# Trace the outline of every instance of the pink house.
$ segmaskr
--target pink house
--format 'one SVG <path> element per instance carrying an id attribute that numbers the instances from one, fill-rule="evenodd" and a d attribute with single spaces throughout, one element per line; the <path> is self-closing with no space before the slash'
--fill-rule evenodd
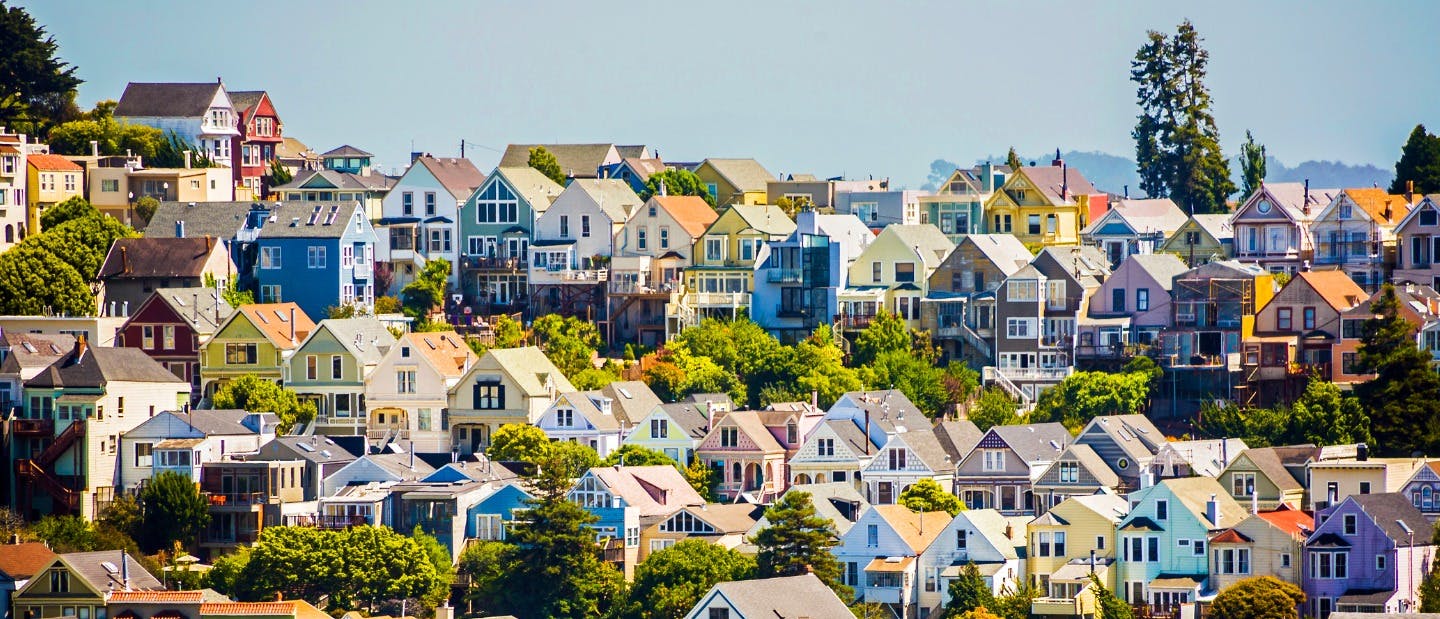
<path id="1" fill-rule="evenodd" d="M 1172 309 L 1169 296 L 1175 278 L 1189 269 L 1180 258 L 1172 254 L 1131 254 L 1083 304 L 1077 324 L 1078 342 L 1076 356 L 1094 358 L 1127 356 L 1127 344 L 1150 344 L 1156 341 L 1158 333 L 1171 325 Z"/>
<path id="2" fill-rule="evenodd" d="M 788 477 L 785 468 L 787 449 L 771 433 L 758 411 L 733 411 L 718 417 L 711 425 L 711 429 L 696 450 L 697 457 L 712 469 L 717 486 L 717 492 L 724 500 L 732 500 L 742 493 L 752 495 L 759 503 L 771 500 L 785 491 Z"/>

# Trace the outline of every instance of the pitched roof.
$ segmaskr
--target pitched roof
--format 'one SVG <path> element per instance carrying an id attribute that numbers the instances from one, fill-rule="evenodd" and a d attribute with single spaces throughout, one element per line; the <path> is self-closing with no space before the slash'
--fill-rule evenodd
<path id="1" fill-rule="evenodd" d="M 1110 493 L 1098 493 L 1094 494 L 1070 497 L 1066 501 L 1074 501 L 1082 506 L 1114 523 L 1118 523 L 1125 518 L 1129 511 L 1129 502 L 1123 497 Z"/>
<path id="2" fill-rule="evenodd" d="M 346 157 L 373 157 L 373 154 L 347 144 L 335 148 L 320 155 L 325 158 Z"/>
<path id="3" fill-rule="evenodd" d="M 1217 478 L 1247 447 L 1243 439 L 1235 438 L 1227 439 L 1205 439 L 1174 441 L 1169 441 L 1157 451 L 1155 464 L 1163 467 L 1184 464 L 1189 466 L 1191 474 Z M 1180 474 L 1179 470 L 1161 474 L 1172 476 Z"/>
<path id="4" fill-rule="evenodd" d="M 925 267 L 932 269 L 939 265 L 955 247 L 954 243 L 933 224 L 892 224 L 885 227 L 877 236 L 884 235 L 893 235 L 902 241 L 908 247 L 915 250 Z"/>
<path id="5" fill-rule="evenodd" d="M 1147 416 L 1139 414 L 1124 414 L 1122 415 L 1104 415 L 1095 417 L 1081 432 L 1082 437 L 1092 428 L 1097 428 L 1110 437 L 1113 442 L 1137 462 L 1151 458 L 1166 442 L 1166 438 Z"/>
<path id="6" fill-rule="evenodd" d="M 1348 309 L 1369 298 L 1370 294 L 1366 292 L 1351 279 L 1348 274 L 1341 270 L 1328 270 L 1324 271 L 1302 271 L 1296 274 L 1292 281 L 1301 280 L 1305 282 L 1329 305 L 1334 309 L 1342 311 Z"/>
<path id="7" fill-rule="evenodd" d="M 704 505 L 705 501 L 686 480 L 679 470 L 669 464 L 649 466 L 604 466 L 592 468 L 590 474 L 601 480 L 610 491 L 623 499 L 642 516 L 661 516 L 673 513 L 682 507 Z"/>
<path id="8" fill-rule="evenodd" d="M 259 90 L 257 91 L 228 91 L 227 94 L 230 99 L 232 105 L 237 113 L 242 113 L 250 112 L 253 117 L 253 109 L 266 95 L 266 91 Z"/>
<path id="9" fill-rule="evenodd" d="M 86 582 L 89 587 L 102 594 L 112 588 L 125 588 L 123 577 L 128 574 L 130 589 L 164 589 L 163 584 L 147 571 L 139 562 L 122 550 L 107 550 L 90 552 L 68 553 L 59 555 L 59 559 L 70 568 L 71 572 Z"/>
<path id="10" fill-rule="evenodd" d="M 1239 504 L 1214 478 L 1204 477 L 1189 477 L 1163 480 L 1157 484 L 1168 487 L 1173 495 L 1199 520 L 1211 526 L 1230 526 L 1238 523 L 1247 516 L 1247 509 Z M 1218 503 L 1220 522 L 1216 523 L 1208 521 L 1206 505 L 1212 495 Z"/>
<path id="11" fill-rule="evenodd" d="M 830 521 L 838 535 L 843 535 L 870 505 L 852 484 L 845 482 L 828 482 L 826 483 L 798 484 L 792 485 L 784 493 L 805 492 L 810 495 L 812 503 L 820 516 Z M 762 514 L 753 530 L 758 530 L 769 524 Z M 838 505 L 852 505 L 854 510 L 847 513 L 841 511 Z"/>
<path id="12" fill-rule="evenodd" d="M 1275 485 L 1280 492 L 1303 489 L 1304 485 L 1286 468 L 1284 456 L 1307 458 L 1318 452 L 1317 448 L 1311 446 L 1281 447 L 1251 448 L 1244 451 L 1243 455 Z"/>
<path id="13" fill-rule="evenodd" d="M 930 469 L 937 472 L 950 472 L 958 462 L 952 459 L 930 427 L 924 427 L 917 431 L 909 431 L 897 432 L 896 437 L 902 440 L 907 447 Z"/>
<path id="14" fill-rule="evenodd" d="M 1000 554 L 1008 559 L 1020 558 L 1016 546 L 1025 547 L 1026 525 L 1030 518 L 1026 517 L 1008 517 L 993 509 L 965 510 L 964 516 L 976 529 Z"/>
<path id="15" fill-rule="evenodd" d="M 202 335 L 215 333 L 218 327 L 235 311 L 221 295 L 217 295 L 215 289 L 203 287 L 192 287 L 162 288 L 156 290 L 146 302 L 160 302 L 169 305 L 174 313 L 187 323 L 192 330 Z"/>
<path id="16" fill-rule="evenodd" d="M 113 111 L 114 117 L 203 117 L 223 86 L 218 81 L 213 83 L 142 83 L 130 82 L 126 87 Z"/>
<path id="17" fill-rule="evenodd" d="M 251 460 L 264 461 L 274 460 L 277 455 L 283 460 L 292 454 L 309 461 L 319 464 L 338 462 L 350 462 L 356 459 L 355 455 L 337 445 L 331 438 L 314 435 L 308 436 L 278 436 L 261 446 L 261 454 L 249 456 Z"/>
<path id="18" fill-rule="evenodd" d="M 702 439 L 708 432 L 709 421 L 705 405 L 693 402 L 676 402 L 678 403 L 662 404 L 661 407 L 670 419 L 681 426 L 692 439 Z"/>
<path id="19" fill-rule="evenodd" d="M 208 436 L 252 435 L 257 433 L 244 425 L 243 421 L 250 413 L 243 410 L 219 409 L 192 409 L 187 413 L 168 411 L 156 415 L 146 420 L 130 432 L 137 436 L 147 436 L 151 425 L 161 435 L 178 434 L 186 428 L 191 428 Z"/>
<path id="20" fill-rule="evenodd" d="M 465 200 L 485 181 L 486 175 L 467 158 L 447 158 L 427 156 L 420 156 L 414 163 L 425 167 L 435 178 L 457 200 Z"/>
<path id="21" fill-rule="evenodd" d="M 1298 221 L 1318 215 L 1320 210 L 1330 203 L 1339 192 L 1339 189 L 1321 189 L 1313 188 L 1309 189 L 1308 200 L 1304 183 L 1293 182 L 1289 183 L 1264 183 L 1258 191 L 1262 191 L 1268 194 L 1274 200 L 1275 204 L 1287 213 L 1291 219 Z M 1309 216 L 1304 212 L 1308 206 Z"/>
<path id="22" fill-rule="evenodd" d="M 138 348 L 95 347 L 87 345 L 83 350 L 72 349 L 24 384 L 28 387 L 67 388 L 102 387 L 111 382 L 178 383 L 185 385 L 188 392 L 188 384 Z"/>
<path id="23" fill-rule="evenodd" d="M 412 332 L 402 335 L 398 342 L 398 346 L 408 346 L 431 363 L 442 376 L 449 378 L 459 378 L 480 359 L 465 342 L 463 337 L 453 331 L 441 331 L 439 332 Z M 493 354 L 505 349 L 492 349 L 486 354 Z"/>
<path id="24" fill-rule="evenodd" d="M 354 318 L 322 320 L 316 327 L 317 332 L 321 329 L 326 329 L 363 365 L 377 364 L 395 344 L 397 340 L 386 325 L 373 316 L 363 316 Z"/>
<path id="25" fill-rule="evenodd" d="M 296 173 L 291 182 L 272 188 L 278 191 L 308 190 L 313 188 L 312 181 L 317 177 L 326 181 L 330 187 L 342 190 L 356 190 L 379 191 L 387 190 L 394 186 L 398 179 L 381 174 L 375 173 L 365 175 L 328 169 L 304 170 Z"/>
<path id="26" fill-rule="evenodd" d="M 402 480 L 411 481 L 422 479 L 435 472 L 435 468 L 421 458 L 413 457 L 411 453 L 406 453 L 386 452 L 388 453 L 368 454 L 360 457 Z"/>
<path id="27" fill-rule="evenodd" d="M 1398 546 L 1409 546 L 1415 540 L 1414 545 L 1431 545 L 1431 532 L 1433 528 L 1422 512 L 1413 505 L 1410 499 L 1400 493 L 1380 493 L 1372 494 L 1352 495 L 1345 500 L 1355 502 Z M 1338 506 L 1329 509 L 1331 514 Z"/>
<path id="28" fill-rule="evenodd" d="M 23 542 L 16 544 L 8 544 L 0 545 L 0 575 L 8 576 L 12 581 L 26 580 L 37 574 L 52 562 L 56 556 L 44 542 Z"/>
<path id="29" fill-rule="evenodd" d="M 357 211 L 363 209 L 359 201 L 347 201 L 334 203 L 304 202 L 293 201 L 272 204 L 269 208 L 272 220 L 259 230 L 258 239 L 285 238 L 341 238 L 352 229 L 350 224 Z"/>
<path id="30" fill-rule="evenodd" d="M 1197 214 L 1192 216 L 1198 225 L 1218 241 L 1222 241 L 1225 239 L 1233 238 L 1233 233 L 1229 221 L 1232 215 L 1223 213 L 1221 214 Z"/>
<path id="31" fill-rule="evenodd" d="M 632 170 L 641 182 L 647 181 L 651 175 L 665 170 L 666 168 L 664 161 L 657 158 L 643 158 L 630 156 L 626 156 L 622 153 L 622 162 Z"/>
<path id="32" fill-rule="evenodd" d="M 563 190 L 561 186 L 537 170 L 526 166 L 520 167 L 497 167 L 491 176 L 498 175 L 504 178 L 510 188 L 528 203 L 534 210 L 541 211 L 545 210 Z"/>
<path id="33" fill-rule="evenodd" d="M 67 334 L 31 334 L 0 330 L 0 348 L 7 348 L 9 351 L 0 367 L 0 372 L 18 375 L 26 368 L 46 368 L 72 350 L 75 344 L 75 336 Z"/>
<path id="34" fill-rule="evenodd" d="M 658 156 L 658 153 L 654 154 L 648 146 L 641 144 L 635 145 L 615 145 L 617 153 L 623 158 L 637 159 L 638 158 L 646 158 L 646 155 Z"/>
<path id="35" fill-rule="evenodd" d="M 1157 199 L 1122 199 L 1111 205 L 1112 210 L 1122 216 L 1137 233 L 1158 232 L 1168 235 L 1179 229 L 1188 219 L 1188 214 L 1168 198 Z"/>
<path id="36" fill-rule="evenodd" d="M 1033 166 L 1022 168 L 1021 172 L 1043 193 L 1052 204 L 1075 203 L 1074 196 L 1099 193 L 1094 187 L 1075 166 Z M 1066 192 L 1068 199 L 1062 199 L 1062 191 Z"/>
<path id="37" fill-rule="evenodd" d="M 565 191 L 582 191 L 586 194 L 616 223 L 624 223 L 642 202 L 628 183 L 618 179 L 577 179 L 571 181 Z"/>
<path id="38" fill-rule="evenodd" d="M 562 173 L 567 177 L 586 178 L 595 178 L 601 166 L 619 157 L 614 144 L 512 144 L 508 145 L 500 160 L 499 167 L 529 167 L 529 151 L 534 147 L 542 146 L 555 157 Z"/>
<path id="39" fill-rule="evenodd" d="M 743 533 L 753 527 L 757 520 L 758 513 L 764 509 L 752 504 L 742 502 L 725 504 L 717 503 L 709 503 L 694 507 L 686 507 L 686 511 L 714 527 L 719 534 Z"/>
<path id="40" fill-rule="evenodd" d="M 293 137 L 285 136 L 280 144 L 276 144 L 275 151 L 276 157 L 280 159 L 299 158 L 318 158 L 318 155 L 309 147 L 301 141 Z"/>
<path id="41" fill-rule="evenodd" d="M 778 577 L 716 583 L 711 590 L 723 597 L 743 618 L 794 619 L 809 617 L 846 617 L 850 611 L 844 602 L 814 574 L 808 573 L 796 576 Z M 709 593 L 700 599 L 702 603 L 711 598 Z M 700 617 L 696 609 L 692 616 Z"/>
<path id="42" fill-rule="evenodd" d="M 1395 195 L 1379 188 L 1355 188 L 1342 190 L 1344 194 L 1359 207 L 1375 222 L 1382 225 L 1393 225 L 1401 221 L 1409 212 L 1410 206 L 1403 195 Z"/>
<path id="43" fill-rule="evenodd" d="M 198 604 L 202 602 L 206 596 L 206 590 L 164 591 L 149 591 L 118 590 L 108 592 L 106 603 L 154 603 L 161 604 L 165 603 Z"/>
<path id="44" fill-rule="evenodd" d="M 1131 254 L 1125 262 L 1132 262 L 1139 268 L 1151 276 L 1167 292 L 1172 289 L 1174 278 L 1188 271 L 1189 267 L 1177 255 L 1166 253 L 1156 254 Z"/>
<path id="45" fill-rule="evenodd" d="M 139 238 L 117 238 L 110 248 L 97 274 L 97 279 L 200 277 L 204 274 L 206 265 L 220 243 L 213 237 L 159 238 Z"/>
<path id="46" fill-rule="evenodd" d="M 1000 437 L 1024 462 L 1031 463 L 1052 461 L 1062 452 L 1064 446 L 1074 441 L 1071 434 L 1060 422 L 994 426 L 988 431 Z"/>
<path id="47" fill-rule="evenodd" d="M 757 161 L 751 158 L 741 159 L 708 158 L 701 165 L 708 163 L 722 178 L 741 191 L 763 191 L 767 189 L 767 184 L 777 179 Z"/>
<path id="48" fill-rule="evenodd" d="M 712 425 L 711 432 L 713 432 L 726 421 L 730 421 L 753 442 L 757 449 L 766 453 L 782 452 L 786 451 L 768 430 L 760 418 L 757 411 L 742 410 L 727 412 Z"/>
<path id="49" fill-rule="evenodd" d="M 782 237 L 788 236 L 794 232 L 796 228 L 795 222 L 780 207 L 773 205 L 734 205 L 729 208 L 743 219 L 749 227 L 763 234 Z"/>
<path id="50" fill-rule="evenodd" d="M 557 367 L 548 359 L 540 348 L 533 346 L 505 349 L 491 349 L 486 352 L 487 356 L 493 357 L 500 366 L 510 372 L 522 390 L 529 394 L 545 392 L 546 388 L 539 375 L 546 374 L 559 391 L 575 391 L 574 387 Z M 461 346 L 468 348 L 462 341 Z"/>
<path id="51" fill-rule="evenodd" d="M 315 328 L 315 324 L 308 315 L 293 302 L 251 304 L 242 306 L 236 310 L 242 315 L 274 345 L 283 350 L 290 350 L 298 347 Z"/>
<path id="52" fill-rule="evenodd" d="M 823 423 L 831 429 L 851 452 L 862 457 L 867 451 L 872 454 L 876 453 L 879 448 L 870 441 L 863 430 L 852 421 L 848 420 L 827 420 Z"/>
<path id="53" fill-rule="evenodd" d="M 704 199 L 697 196 L 666 195 L 666 196 L 655 195 L 650 198 L 669 214 L 692 237 L 699 237 L 720 215 L 706 203 Z"/>
<path id="54" fill-rule="evenodd" d="M 875 505 L 871 507 L 881 518 L 887 522 L 913 553 L 918 554 L 924 552 L 934 540 L 938 538 L 953 518 L 946 512 L 941 511 L 925 512 L 915 512 L 902 505 Z"/>
<path id="55" fill-rule="evenodd" d="M 59 155 L 39 153 L 27 155 L 26 160 L 27 165 L 43 171 L 83 171 L 82 167 L 66 158 Z"/>
<path id="56" fill-rule="evenodd" d="M 1282 503 L 1279 509 L 1259 512 L 1255 515 L 1285 533 L 1302 538 L 1308 536 L 1315 528 L 1313 516 L 1306 512 L 1291 508 Z"/>
<path id="57" fill-rule="evenodd" d="M 1031 263 L 1036 266 L 1043 257 L 1064 270 L 1064 277 L 1076 279 L 1083 287 L 1098 287 L 1111 272 L 1108 257 L 1098 247 L 1088 246 L 1067 247 L 1045 246 Z"/>
<path id="58" fill-rule="evenodd" d="M 621 424 L 614 414 L 606 415 L 592 398 L 605 397 L 597 390 L 592 391 L 574 392 L 563 392 L 558 394 L 556 400 L 551 406 L 561 406 L 561 399 L 587 420 L 597 429 L 603 431 L 615 431 L 621 429 Z"/>
<path id="59" fill-rule="evenodd" d="M 1121 483 L 1120 478 L 1089 445 L 1075 443 L 1066 448 L 1066 452 L 1092 474 L 1097 484 L 1103 487 L 1114 488 Z M 1056 462 L 1065 458 L 1065 454 L 1056 457 Z"/>
<path id="60" fill-rule="evenodd" d="M 1012 234 L 972 234 L 966 236 L 960 244 L 970 243 L 1007 276 L 1012 275 L 1030 262 L 1034 257 L 1021 241 Z"/>
<path id="61" fill-rule="evenodd" d="M 848 392 L 842 396 L 855 407 L 861 411 L 870 413 L 870 422 L 888 432 L 893 431 L 898 427 L 904 427 L 911 431 L 929 430 L 931 426 L 929 421 L 909 399 L 903 392 L 895 389 Z"/>
<path id="62" fill-rule="evenodd" d="M 934 426 L 934 432 L 939 443 L 954 463 L 959 463 L 978 443 L 984 434 L 973 421 L 967 419 L 954 421 L 942 421 Z"/>
<path id="63" fill-rule="evenodd" d="M 264 206 L 260 203 L 245 201 L 229 202 L 161 202 L 143 231 L 145 238 L 176 238 L 176 222 L 183 222 L 185 237 L 211 237 L 230 241 L 244 225 L 252 206 Z"/>
<path id="64" fill-rule="evenodd" d="M 612 412 L 618 420 L 627 425 L 632 425 L 640 421 L 657 407 L 662 405 L 662 401 L 647 384 L 641 381 L 614 381 L 601 388 L 599 392 L 612 400 Z"/>

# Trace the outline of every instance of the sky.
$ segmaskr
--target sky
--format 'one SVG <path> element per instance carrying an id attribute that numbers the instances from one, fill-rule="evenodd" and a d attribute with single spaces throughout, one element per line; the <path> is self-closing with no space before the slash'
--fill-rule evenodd
<path id="1" fill-rule="evenodd" d="M 596 2 L 432 0 L 200 1 L 10 0 L 30 11 L 59 42 L 61 58 L 79 67 L 81 106 L 120 97 L 127 82 L 206 82 L 220 77 L 231 90 L 268 90 L 288 134 L 321 152 L 346 143 L 371 151 L 385 170 L 405 166 L 412 150 L 456 157 L 463 138 L 469 159 L 488 171 L 508 143 L 545 142 L 647 144 L 671 161 L 697 161 L 707 157 L 755 157 L 773 173 L 890 177 L 899 185 L 919 186 L 937 157 L 965 164 L 1015 147 L 1025 156 L 1061 149 L 1134 156 L 1130 134 L 1137 112 L 1128 64 L 1150 29 L 1172 32 L 1182 19 L 1192 19 L 1211 55 L 1208 80 L 1225 153 L 1235 155 L 1247 129 L 1287 165 L 1317 158 L 1392 168 L 1405 139 L 1417 122 L 1440 130 L 1440 74 L 1428 29 L 1440 22 L 1440 3 L 1427 0 L 1362 3 L 1329 0 L 1262 2 L 1252 0 L 1025 2 L 822 1 Z"/>

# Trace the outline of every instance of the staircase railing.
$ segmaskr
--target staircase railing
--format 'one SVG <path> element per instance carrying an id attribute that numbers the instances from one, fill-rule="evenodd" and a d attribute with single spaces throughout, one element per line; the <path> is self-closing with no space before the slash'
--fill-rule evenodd
<path id="1" fill-rule="evenodd" d="M 85 422 L 76 420 L 72 422 L 69 426 L 56 437 L 53 443 L 42 451 L 34 460 L 43 468 L 51 465 L 81 437 L 85 436 Z"/>
<path id="2" fill-rule="evenodd" d="M 42 467 L 33 460 L 27 459 L 16 460 L 16 467 L 17 477 L 28 481 L 37 486 L 56 500 L 64 504 L 70 512 L 77 511 L 79 504 L 80 492 L 66 486 L 49 471 Z"/>

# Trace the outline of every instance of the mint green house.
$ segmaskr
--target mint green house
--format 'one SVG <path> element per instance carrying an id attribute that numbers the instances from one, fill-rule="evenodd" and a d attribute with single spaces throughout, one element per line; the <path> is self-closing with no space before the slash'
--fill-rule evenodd
<path id="1" fill-rule="evenodd" d="M 1131 508 L 1118 527 L 1118 554 L 1120 558 L 1117 582 L 1119 594 L 1133 606 L 1148 604 L 1160 611 L 1174 611 L 1181 604 L 1195 602 L 1202 594 L 1210 593 L 1207 581 L 1209 575 L 1208 538 L 1239 523 L 1249 514 L 1215 479 L 1207 477 L 1172 478 L 1132 492 L 1128 496 Z M 1149 478 L 1145 475 L 1140 484 L 1145 486 Z"/>
<path id="2" fill-rule="evenodd" d="M 711 412 L 706 403 L 686 402 L 659 405 L 639 420 L 620 445 L 633 445 L 664 453 L 678 463 L 687 464 L 692 460 L 696 447 L 707 434 Z M 714 412 L 719 413 L 726 412 L 717 408 Z"/>
<path id="3" fill-rule="evenodd" d="M 322 320 L 288 360 L 286 386 L 294 389 L 302 401 L 313 401 L 317 406 L 316 433 L 327 435 L 366 435 L 365 381 L 397 341 L 385 325 L 373 316 L 356 318 Z"/>
<path id="4" fill-rule="evenodd" d="M 528 259 L 528 248 L 536 219 L 564 189 L 532 167 L 497 167 L 460 207 L 458 214 L 461 286 L 467 302 L 479 314 L 490 314 L 517 311 L 526 304 Z"/>

